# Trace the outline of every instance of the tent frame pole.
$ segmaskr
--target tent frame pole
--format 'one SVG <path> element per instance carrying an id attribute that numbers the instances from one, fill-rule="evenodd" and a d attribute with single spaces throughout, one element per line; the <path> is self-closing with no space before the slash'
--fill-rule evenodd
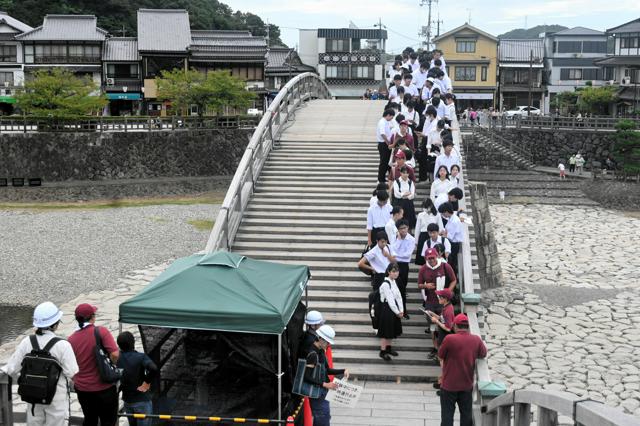
<path id="1" fill-rule="evenodd" d="M 278 420 L 282 422 L 282 334 L 283 333 L 279 334 L 277 339 L 278 343 Z"/>

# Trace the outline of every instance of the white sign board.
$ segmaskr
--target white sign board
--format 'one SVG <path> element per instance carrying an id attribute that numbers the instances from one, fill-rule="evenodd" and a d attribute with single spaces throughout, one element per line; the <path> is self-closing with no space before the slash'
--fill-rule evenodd
<path id="1" fill-rule="evenodd" d="M 338 385 L 337 389 L 333 390 L 329 390 L 326 396 L 326 400 L 333 404 L 340 406 L 351 408 L 355 408 L 364 387 L 356 385 L 345 380 L 336 379 L 332 382 Z"/>

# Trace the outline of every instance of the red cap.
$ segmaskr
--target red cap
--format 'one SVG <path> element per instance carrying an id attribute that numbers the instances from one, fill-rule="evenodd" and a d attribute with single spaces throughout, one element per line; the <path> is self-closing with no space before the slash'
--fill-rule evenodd
<path id="1" fill-rule="evenodd" d="M 445 289 L 437 291 L 436 290 L 436 295 L 448 299 L 446 300 L 451 300 L 453 297 L 453 293 L 447 288 L 445 288 Z"/>
<path id="2" fill-rule="evenodd" d="M 457 325 L 468 325 L 468 318 L 464 313 L 460 313 L 454 317 L 454 324 Z"/>
<path id="3" fill-rule="evenodd" d="M 409 125 L 409 122 L 407 120 L 403 120 L 398 124 L 403 125 Z"/>
<path id="4" fill-rule="evenodd" d="M 432 258 L 437 258 L 438 256 L 438 251 L 434 248 L 433 247 L 427 249 L 425 255 L 425 259 Z"/>
<path id="5" fill-rule="evenodd" d="M 77 317 L 88 318 L 92 315 L 97 311 L 97 307 L 93 305 L 85 303 L 81 304 L 79 304 L 75 309 L 75 316 Z"/>
<path id="6" fill-rule="evenodd" d="M 406 159 L 406 155 L 405 154 L 402 150 L 398 150 L 396 154 L 395 153 L 395 158 L 399 158 Z"/>

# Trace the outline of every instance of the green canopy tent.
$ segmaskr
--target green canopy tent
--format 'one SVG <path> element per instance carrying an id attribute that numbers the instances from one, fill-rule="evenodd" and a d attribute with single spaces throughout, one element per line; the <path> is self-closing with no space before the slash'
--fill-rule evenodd
<path id="1" fill-rule="evenodd" d="M 121 304 L 119 308 L 119 322 L 124 323 L 169 328 L 278 335 L 278 413 L 281 418 L 282 335 L 305 291 L 310 275 L 308 266 L 289 265 L 251 259 L 231 252 L 216 252 L 208 254 L 196 254 L 177 260 L 140 293 Z"/>

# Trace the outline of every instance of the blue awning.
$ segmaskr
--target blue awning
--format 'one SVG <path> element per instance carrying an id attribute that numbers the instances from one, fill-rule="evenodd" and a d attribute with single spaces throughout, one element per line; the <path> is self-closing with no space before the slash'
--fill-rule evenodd
<path id="1" fill-rule="evenodd" d="M 141 100 L 141 94 L 139 93 L 107 93 L 107 98 L 111 100 Z"/>

